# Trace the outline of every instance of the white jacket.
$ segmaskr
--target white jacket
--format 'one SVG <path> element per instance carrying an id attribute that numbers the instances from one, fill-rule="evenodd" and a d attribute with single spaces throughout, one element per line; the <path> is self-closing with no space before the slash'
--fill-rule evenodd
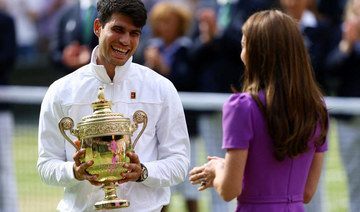
<path id="1" fill-rule="evenodd" d="M 160 211 L 161 207 L 169 203 L 170 199 L 170 187 L 185 180 L 188 171 L 190 154 L 189 139 L 182 104 L 175 88 L 171 82 L 149 68 L 133 63 L 131 57 L 125 65 L 116 67 L 113 81 L 109 78 L 104 67 L 96 64 L 97 46 L 93 51 L 91 63 L 56 81 L 50 86 L 42 102 L 39 123 L 39 135 L 38 146 L 39 156 L 37 168 L 42 180 L 49 185 L 65 187 L 63 198 L 56 209 L 67 212 L 92 211 L 94 203 L 104 198 L 104 193 L 99 187 L 91 185 L 88 181 L 79 181 L 74 178 L 73 169 L 73 156 L 76 149 L 64 139 L 58 128 L 58 123 L 60 119 L 67 116 L 73 119 L 76 127 L 77 123 L 81 122 L 81 118 L 92 114 L 93 112 L 90 106 L 97 98 L 97 90 L 99 86 L 104 86 L 105 98 L 113 102 L 112 113 L 123 113 L 125 117 L 131 118 L 136 109 L 146 111 L 148 118 L 148 124 L 143 134 L 140 138 L 135 148 L 135 152 L 139 155 L 140 161 L 148 168 L 149 176 L 143 183 L 129 182 L 120 185 L 117 189 L 118 197 L 130 200 L 130 207 L 121 209 L 118 211 Z M 141 128 L 141 123 L 138 130 L 134 132 L 133 142 Z M 131 92 L 136 92 L 136 99 L 131 98 Z M 76 140 L 71 134 L 67 133 L 72 140 Z M 114 212 L 119 210 L 110 210 Z"/>

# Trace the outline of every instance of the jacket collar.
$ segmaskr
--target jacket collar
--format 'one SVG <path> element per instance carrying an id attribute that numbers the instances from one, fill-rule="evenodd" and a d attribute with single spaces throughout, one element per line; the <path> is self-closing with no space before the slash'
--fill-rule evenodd
<path id="1" fill-rule="evenodd" d="M 105 67 L 102 65 L 98 65 L 96 61 L 96 60 L 98 53 L 98 46 L 96 46 L 93 50 L 90 63 L 91 69 L 91 70 L 94 74 L 98 80 L 107 84 L 115 83 L 115 84 L 119 83 L 124 80 L 129 73 L 130 66 L 132 62 L 133 57 L 130 57 L 126 63 L 122 66 L 116 66 L 115 69 L 115 75 L 113 80 L 111 80 L 106 71 Z"/>

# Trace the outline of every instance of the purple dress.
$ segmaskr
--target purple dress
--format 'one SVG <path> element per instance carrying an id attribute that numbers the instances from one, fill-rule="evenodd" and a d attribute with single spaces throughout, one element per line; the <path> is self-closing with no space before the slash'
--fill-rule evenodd
<path id="1" fill-rule="evenodd" d="M 248 149 L 248 156 L 244 174 L 242 194 L 237 197 L 238 202 L 236 212 L 265 212 L 304 212 L 303 202 L 303 193 L 311 163 L 315 152 L 327 151 L 327 142 L 320 148 L 314 148 L 314 141 L 309 143 L 311 150 L 294 159 L 287 158 L 281 162 L 277 161 L 274 156 L 273 143 L 267 132 L 266 123 L 265 119 L 256 103 L 248 93 L 239 93 L 231 96 L 223 106 L 223 149 Z M 260 98 L 264 104 L 265 100 L 263 93 L 259 92 Z"/>

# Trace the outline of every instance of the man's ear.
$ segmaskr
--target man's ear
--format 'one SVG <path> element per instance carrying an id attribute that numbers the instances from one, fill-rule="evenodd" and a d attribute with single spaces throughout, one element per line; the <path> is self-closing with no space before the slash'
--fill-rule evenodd
<path id="1" fill-rule="evenodd" d="M 102 28 L 100 22 L 98 18 L 96 18 L 94 22 L 94 33 L 98 38 L 100 35 L 100 33 Z"/>

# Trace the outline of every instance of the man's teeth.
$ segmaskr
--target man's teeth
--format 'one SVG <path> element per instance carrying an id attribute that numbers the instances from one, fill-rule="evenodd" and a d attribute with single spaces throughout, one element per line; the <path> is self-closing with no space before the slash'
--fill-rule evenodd
<path id="1" fill-rule="evenodd" d="M 126 49 L 122 49 L 114 47 L 113 48 L 114 50 L 124 53 L 128 52 L 127 51 Z"/>

